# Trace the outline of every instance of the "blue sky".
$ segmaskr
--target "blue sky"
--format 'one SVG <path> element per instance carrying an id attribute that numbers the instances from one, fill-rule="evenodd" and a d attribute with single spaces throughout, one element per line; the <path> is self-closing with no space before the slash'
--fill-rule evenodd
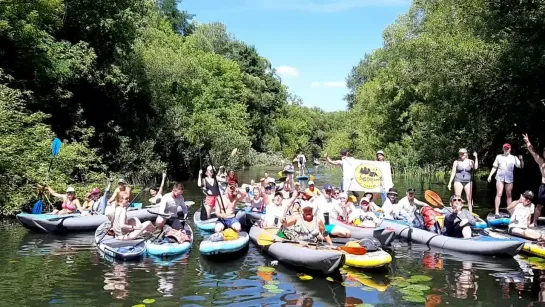
<path id="1" fill-rule="evenodd" d="M 342 99 L 347 92 L 345 80 L 352 68 L 364 55 L 382 46 L 382 33 L 387 26 L 395 21 L 397 16 L 408 11 L 410 0 L 183 0 L 180 8 L 196 15 L 196 19 L 199 23 L 222 22 L 235 37 L 257 48 L 258 52 L 270 61 L 291 91 L 301 97 L 307 106 L 317 106 L 327 111 L 342 110 L 346 108 L 346 102 Z"/>

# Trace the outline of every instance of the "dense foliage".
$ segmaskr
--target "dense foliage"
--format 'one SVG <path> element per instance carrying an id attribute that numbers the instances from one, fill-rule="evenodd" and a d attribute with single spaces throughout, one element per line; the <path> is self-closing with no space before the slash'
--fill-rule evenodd
<path id="1" fill-rule="evenodd" d="M 384 45 L 361 60 L 347 78 L 349 110 L 329 113 L 302 106 L 302 101 L 285 87 L 268 60 L 258 54 L 255 48 L 237 39 L 221 23 L 195 24 L 190 13 L 180 10 L 180 0 L 72 0 L 37 0 L 33 1 L 8 1 L 0 4 L 0 180 L 0 214 L 12 214 L 36 200 L 35 185 L 43 182 L 50 158 L 50 143 L 56 135 L 65 142 L 50 174 L 50 184 L 59 191 L 71 184 L 81 190 L 92 185 L 104 186 L 106 175 L 118 174 L 138 183 L 148 182 L 166 168 L 171 178 L 184 179 L 195 175 L 199 167 L 208 162 L 205 153 L 209 151 L 215 163 L 236 167 L 258 163 L 274 163 L 282 157 L 292 158 L 300 149 L 308 156 L 336 155 L 341 148 L 349 148 L 356 157 L 373 158 L 376 149 L 384 149 L 397 170 L 425 166 L 448 167 L 460 146 L 476 150 L 487 160 L 497 153 L 500 145 L 508 140 L 519 149 L 518 134 L 527 130 L 537 146 L 544 136 L 545 84 L 545 1 L 453 0 L 415 0 L 410 10 L 384 31 Z M 238 153 L 230 158 L 232 148 L 238 148 Z"/>
<path id="2" fill-rule="evenodd" d="M 527 131 L 536 146 L 545 138 L 545 0 L 516 1 L 484 0 L 414 0 L 409 11 L 385 30 L 383 47 L 367 55 L 353 69 L 346 81 L 350 91 L 346 98 L 357 131 L 366 138 L 358 148 L 361 152 L 384 146 L 391 159 L 401 167 L 432 165 L 447 168 L 456 155 L 458 148 L 465 147 L 478 152 L 489 166 L 493 157 L 501 151 L 501 144 L 511 142 L 515 154 L 523 154 L 521 133 Z"/>

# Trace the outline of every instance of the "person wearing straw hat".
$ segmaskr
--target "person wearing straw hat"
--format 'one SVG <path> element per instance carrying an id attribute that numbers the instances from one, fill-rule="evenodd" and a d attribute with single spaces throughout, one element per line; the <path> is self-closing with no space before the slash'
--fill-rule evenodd
<path id="1" fill-rule="evenodd" d="M 476 152 L 472 153 L 475 159 L 474 161 L 468 158 L 468 151 L 464 148 L 460 148 L 458 154 L 459 155 L 458 159 L 453 162 L 450 179 L 448 185 L 448 189 L 451 190 L 454 186 L 454 195 L 462 195 L 462 192 L 465 192 L 467 201 L 468 208 L 470 213 L 472 213 L 473 204 L 472 189 L 472 172 L 478 169 L 478 158 Z"/>

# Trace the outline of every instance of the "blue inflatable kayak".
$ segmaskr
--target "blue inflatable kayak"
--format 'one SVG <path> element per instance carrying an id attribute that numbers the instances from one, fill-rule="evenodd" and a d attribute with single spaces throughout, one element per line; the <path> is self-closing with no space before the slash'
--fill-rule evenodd
<path id="1" fill-rule="evenodd" d="M 120 260 L 124 261 L 137 260 L 143 257 L 146 253 L 146 245 L 143 241 L 143 239 L 131 240 L 120 240 L 106 234 L 110 228 L 111 224 L 107 221 L 100 225 L 95 232 L 95 243 L 99 253 L 107 259 L 114 260 Z"/>
<path id="2" fill-rule="evenodd" d="M 209 237 L 202 241 L 200 245 L 199 250 L 202 255 L 208 256 L 212 256 L 232 254 L 236 253 L 248 247 L 249 243 L 249 237 L 248 233 L 241 231 L 238 238 L 234 240 L 222 241 L 210 241 L 210 237 Z"/>
<path id="3" fill-rule="evenodd" d="M 201 210 L 197 210 L 195 213 L 193 218 L 195 226 L 199 229 L 203 231 L 210 232 L 214 232 L 216 223 L 218 219 L 215 217 L 215 213 L 213 212 L 212 211 L 211 218 L 206 220 L 201 220 Z M 237 209 L 236 214 L 236 216 L 241 223 L 244 219 L 246 219 L 245 215 L 245 211 Z"/>
<path id="4" fill-rule="evenodd" d="M 510 221 L 510 216 L 508 213 L 504 212 L 500 212 L 499 216 L 497 218 L 494 213 L 490 212 L 487 216 L 487 222 L 490 227 L 506 227 L 509 225 Z"/>
<path id="5" fill-rule="evenodd" d="M 188 236 L 190 236 L 191 240 L 190 242 L 176 243 L 169 243 L 166 239 L 156 240 L 152 242 L 150 241 L 147 242 L 147 253 L 152 256 L 165 257 L 173 256 L 182 254 L 190 250 L 193 242 L 193 232 L 189 225 L 186 222 L 185 227 L 185 231 Z"/>

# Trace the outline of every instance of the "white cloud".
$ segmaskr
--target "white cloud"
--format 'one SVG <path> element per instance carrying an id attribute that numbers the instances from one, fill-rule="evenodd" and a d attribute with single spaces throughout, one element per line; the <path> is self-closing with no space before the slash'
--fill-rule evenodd
<path id="1" fill-rule="evenodd" d="M 296 68 L 289 66 L 283 65 L 276 68 L 276 72 L 279 76 L 284 77 L 296 77 L 300 75 L 300 73 Z"/>
<path id="2" fill-rule="evenodd" d="M 346 86 L 344 81 L 329 81 L 327 82 L 313 82 L 311 83 L 311 87 L 315 87 L 334 88 L 341 88 Z"/>
<path id="3" fill-rule="evenodd" d="M 365 7 L 404 6 L 410 4 L 411 0 L 248 0 L 247 3 L 252 4 L 264 9 L 293 10 L 307 11 L 328 13 L 337 12 L 353 9 Z"/>

